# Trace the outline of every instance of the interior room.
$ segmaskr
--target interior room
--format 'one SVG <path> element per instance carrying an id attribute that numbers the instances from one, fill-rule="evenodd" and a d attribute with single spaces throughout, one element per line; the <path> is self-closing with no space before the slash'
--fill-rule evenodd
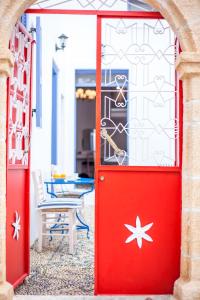
<path id="1" fill-rule="evenodd" d="M 75 77 L 76 89 L 75 94 L 76 92 L 76 172 L 83 176 L 90 177 L 94 177 L 94 169 L 95 149 L 96 115 L 96 70 L 86 70 L 82 69 L 80 70 L 76 70 Z M 88 119 L 88 115 L 90 116 Z"/>

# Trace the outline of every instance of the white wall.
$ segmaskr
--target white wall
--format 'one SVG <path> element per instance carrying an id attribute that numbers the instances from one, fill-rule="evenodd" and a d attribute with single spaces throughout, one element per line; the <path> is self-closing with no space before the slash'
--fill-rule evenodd
<path id="1" fill-rule="evenodd" d="M 41 169 L 45 179 L 50 178 L 51 174 L 51 118 L 52 92 L 51 88 L 52 74 L 52 61 L 54 60 L 59 70 L 58 81 L 58 170 L 71 175 L 75 170 L 75 148 L 76 144 L 75 129 L 75 69 L 95 69 L 96 63 L 96 20 L 94 16 L 41 15 L 42 39 L 42 128 L 36 128 L 35 113 L 32 119 L 31 165 L 31 169 Z M 33 186 L 31 183 L 31 245 L 37 237 L 38 233 L 37 222 L 37 215 L 35 207 L 35 203 Z M 55 52 L 55 43 L 58 42 L 57 37 L 63 33 L 68 36 L 67 46 L 64 51 L 60 50 Z M 35 74 L 36 64 L 35 51 L 34 49 L 33 72 L 33 92 L 32 107 L 35 108 L 36 104 L 36 89 Z M 35 24 L 36 15 L 29 15 L 29 27 L 34 26 Z"/>
<path id="2" fill-rule="evenodd" d="M 65 159 L 64 163 L 66 172 L 69 174 L 73 173 L 75 170 L 75 149 L 76 145 L 75 128 L 76 121 L 75 120 L 75 107 L 76 103 L 75 98 L 75 69 L 96 69 L 96 18 L 92 16 L 79 16 L 67 15 L 65 16 L 60 16 L 59 23 L 60 28 L 57 32 L 57 36 L 63 32 L 69 37 L 67 46 L 62 58 L 58 51 L 57 57 L 63 66 L 65 66 L 63 72 L 64 72 L 62 80 L 63 84 L 65 99 L 66 97 L 65 106 L 66 114 L 65 118 L 65 122 L 64 126 L 66 139 L 64 139 L 66 143 L 65 146 L 66 152 L 64 158 Z M 51 19 L 50 15 L 48 18 Z"/>

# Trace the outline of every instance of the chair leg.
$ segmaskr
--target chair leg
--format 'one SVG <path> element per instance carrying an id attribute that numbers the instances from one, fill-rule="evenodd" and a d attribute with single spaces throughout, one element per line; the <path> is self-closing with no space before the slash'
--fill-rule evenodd
<path id="1" fill-rule="evenodd" d="M 76 210 L 72 209 L 70 210 L 69 211 L 69 252 L 70 254 L 74 254 L 75 247 L 76 241 L 76 224 L 75 215 L 75 211 Z"/>
<path id="2" fill-rule="evenodd" d="M 77 229 L 76 224 L 77 226 L 77 222 L 76 211 L 78 210 L 74 210 L 73 212 L 73 216 L 74 220 L 73 219 L 74 224 L 73 228 L 73 232 L 74 238 L 73 236 L 74 239 L 74 243 L 76 247 L 77 239 Z"/>
<path id="3" fill-rule="evenodd" d="M 46 221 L 47 214 L 46 213 L 42 215 L 42 233 L 46 233 L 47 232 L 47 228 Z M 45 248 L 47 245 L 47 236 L 42 235 L 42 248 Z"/>
<path id="4" fill-rule="evenodd" d="M 38 243 L 38 252 L 41 252 L 42 250 L 42 246 L 43 240 L 42 242 L 43 234 L 42 236 L 43 230 L 42 217 L 42 213 L 43 212 L 39 211 L 38 217 L 39 221 L 38 219 L 39 223 L 39 228 Z"/>

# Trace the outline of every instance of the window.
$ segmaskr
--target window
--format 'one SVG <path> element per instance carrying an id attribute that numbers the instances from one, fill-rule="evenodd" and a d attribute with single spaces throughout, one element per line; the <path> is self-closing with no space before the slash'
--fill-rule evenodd
<path id="1" fill-rule="evenodd" d="M 21 17 L 21 23 L 25 26 L 23 27 L 27 27 L 27 15 L 25 14 L 24 13 Z"/>
<path id="2" fill-rule="evenodd" d="M 42 34 L 41 30 L 40 17 L 36 17 L 36 126 L 38 127 L 42 127 Z"/>
<path id="3" fill-rule="evenodd" d="M 57 105 L 58 83 L 58 69 L 54 62 L 53 61 L 52 68 L 52 122 L 51 127 L 52 125 L 51 132 L 51 163 L 52 165 L 56 165 L 57 163 L 57 107 L 58 109 Z"/>

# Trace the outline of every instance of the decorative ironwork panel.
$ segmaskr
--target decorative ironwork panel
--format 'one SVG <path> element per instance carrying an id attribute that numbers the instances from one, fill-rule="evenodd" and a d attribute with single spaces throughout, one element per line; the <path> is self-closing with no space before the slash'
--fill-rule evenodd
<path id="1" fill-rule="evenodd" d="M 178 86 L 175 70 L 175 60 L 177 48 L 176 41 L 174 34 L 165 20 L 161 19 L 105 19 L 102 20 L 102 70 L 104 74 L 102 81 L 102 86 L 101 97 L 102 101 L 101 108 L 101 164 L 140 166 L 177 166 L 179 162 L 179 122 L 178 115 L 179 107 L 177 90 Z M 113 69 L 124 69 L 128 70 L 128 76 L 121 72 L 113 74 Z"/>
<path id="2" fill-rule="evenodd" d="M 13 30 L 10 42 L 10 49 L 13 54 L 14 58 L 14 65 L 11 76 L 8 82 L 8 151 L 8 157 L 9 165 L 16 165 L 27 166 L 29 157 L 28 156 L 29 151 L 30 135 L 29 121 L 30 113 L 30 103 L 31 65 L 32 39 L 30 35 L 26 33 L 23 26 L 18 22 Z"/>
<path id="3" fill-rule="evenodd" d="M 43 8 L 48 9 L 55 9 L 53 8 L 62 9 L 69 9 L 76 10 L 74 9 L 80 10 L 78 9 L 93 10 L 110 10 L 125 11 L 129 10 L 140 11 L 154 11 L 154 9 L 143 0 L 63 0 L 39 0 L 30 7 L 34 9 L 39 9 Z"/>

